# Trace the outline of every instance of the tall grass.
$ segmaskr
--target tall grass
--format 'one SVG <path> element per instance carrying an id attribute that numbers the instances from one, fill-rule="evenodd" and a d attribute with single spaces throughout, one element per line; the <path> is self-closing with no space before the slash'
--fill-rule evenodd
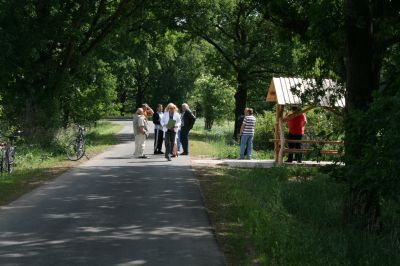
<path id="1" fill-rule="evenodd" d="M 6 203 L 12 200 L 41 183 L 45 180 L 62 172 L 74 165 L 81 163 L 79 162 L 66 161 L 65 147 L 68 142 L 73 139 L 76 133 L 76 128 L 70 128 L 66 130 L 60 130 L 51 146 L 46 147 L 42 147 L 21 142 L 17 144 L 17 149 L 14 170 L 12 174 L 3 174 L 0 178 L 0 204 Z M 86 135 L 86 152 L 89 157 L 105 149 L 111 145 L 118 143 L 113 134 L 119 130 L 122 126 L 103 121 L 96 124 L 96 127 L 90 127 Z"/>
<path id="2" fill-rule="evenodd" d="M 199 118 L 190 134 L 190 151 L 192 155 L 200 157 L 223 158 L 233 159 L 239 157 L 239 142 L 233 139 L 233 133 L 234 121 L 227 121 L 215 124 L 211 130 L 204 130 L 204 119 Z M 270 150 L 264 149 L 253 149 L 253 159 L 273 159 L 273 154 Z"/>
<path id="3" fill-rule="evenodd" d="M 199 173 L 203 194 L 215 227 L 219 241 L 228 258 L 228 265 L 400 265 L 400 255 L 399 234 L 395 234 L 393 230 L 377 235 L 368 234 L 356 228 L 344 225 L 342 221 L 342 199 L 346 190 L 344 185 L 332 180 L 328 175 L 319 173 L 315 168 L 292 167 L 288 168 L 253 169 L 218 169 L 206 170 L 202 169 Z M 391 213 L 399 219 L 399 214 Z"/>

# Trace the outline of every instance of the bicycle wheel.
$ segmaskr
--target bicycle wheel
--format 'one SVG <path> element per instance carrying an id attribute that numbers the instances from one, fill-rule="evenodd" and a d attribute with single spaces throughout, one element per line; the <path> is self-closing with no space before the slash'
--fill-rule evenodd
<path id="1" fill-rule="evenodd" d="M 85 152 L 84 141 L 74 140 L 67 146 L 66 150 L 66 154 L 68 159 L 74 161 L 78 160 L 82 158 Z"/>

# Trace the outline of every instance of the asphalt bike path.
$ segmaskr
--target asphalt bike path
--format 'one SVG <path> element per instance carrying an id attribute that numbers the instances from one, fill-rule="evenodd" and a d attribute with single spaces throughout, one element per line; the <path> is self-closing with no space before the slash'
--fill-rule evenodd
<path id="1" fill-rule="evenodd" d="M 188 156 L 180 156 L 169 162 L 161 155 L 153 155 L 153 137 L 147 140 L 145 153 L 150 154 L 148 159 L 133 159 L 132 121 L 116 121 L 125 126 L 118 136 L 121 143 L 27 194 L 8 205 L 0 208 L 0 266 L 21 265 L 199 265 L 225 265 L 224 257 L 218 247 L 202 201 L 198 184 L 193 175 Z"/>

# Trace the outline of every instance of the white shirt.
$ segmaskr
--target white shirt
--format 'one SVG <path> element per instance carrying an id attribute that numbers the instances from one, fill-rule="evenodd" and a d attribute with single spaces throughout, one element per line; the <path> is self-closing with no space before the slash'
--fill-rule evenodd
<path id="1" fill-rule="evenodd" d="M 163 130 L 165 132 L 167 131 L 167 127 L 164 127 L 165 126 L 167 125 L 170 118 L 169 116 L 170 116 L 169 112 L 164 112 L 163 116 L 161 120 L 161 125 L 163 126 Z M 176 121 L 175 125 L 174 132 L 177 132 L 181 124 L 181 119 L 179 113 L 175 112 L 174 113 L 172 119 Z"/>

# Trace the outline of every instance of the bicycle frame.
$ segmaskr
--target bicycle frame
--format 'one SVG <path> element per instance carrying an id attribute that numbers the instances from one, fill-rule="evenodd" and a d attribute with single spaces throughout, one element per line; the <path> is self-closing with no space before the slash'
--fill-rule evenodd
<path id="1" fill-rule="evenodd" d="M 21 131 L 17 131 L 17 132 L 7 137 L 9 141 L 4 143 L 0 143 L 0 170 L 1 174 L 6 170 L 8 174 L 12 173 L 13 169 L 14 160 L 15 160 L 16 147 L 12 145 L 13 140 L 17 138 L 17 134 L 21 133 Z"/>
<path id="2" fill-rule="evenodd" d="M 79 125 L 78 126 L 78 134 L 77 134 L 75 139 L 67 145 L 66 150 L 67 159 L 74 161 L 78 160 L 84 156 L 84 155 L 87 157 L 85 153 L 85 135 L 84 137 L 85 128 Z"/>

